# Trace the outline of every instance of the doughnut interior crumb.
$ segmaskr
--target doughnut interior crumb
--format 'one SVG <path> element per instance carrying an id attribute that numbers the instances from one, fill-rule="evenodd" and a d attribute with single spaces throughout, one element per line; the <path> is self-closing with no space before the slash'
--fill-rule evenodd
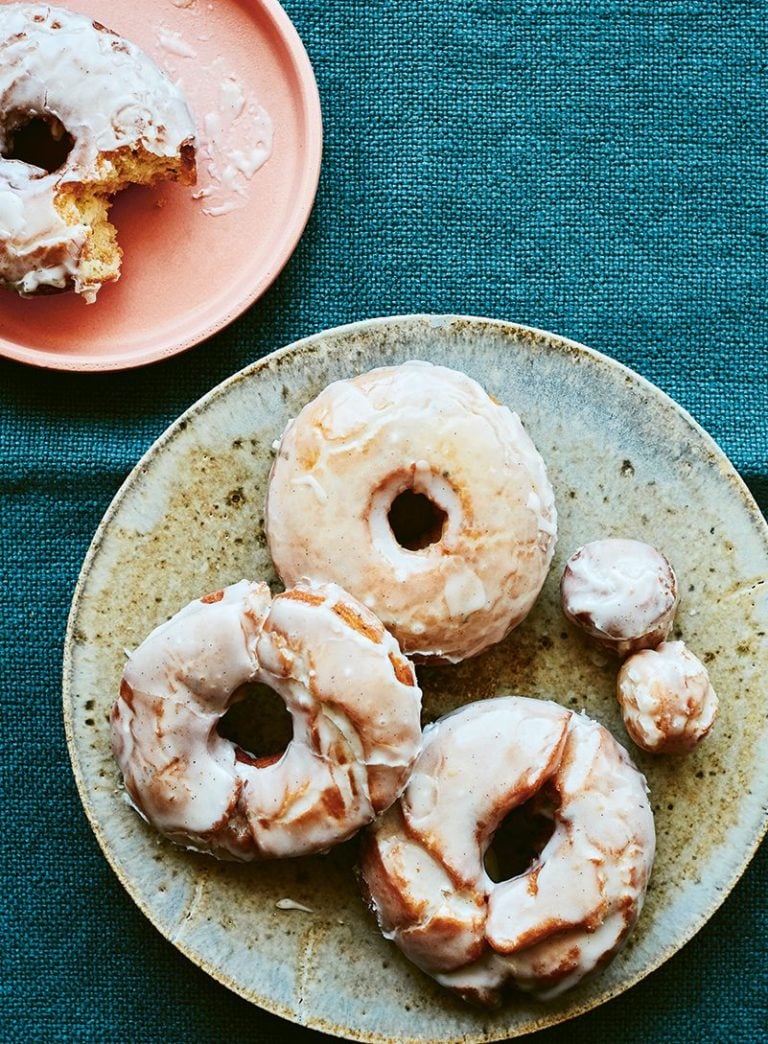
<path id="1" fill-rule="evenodd" d="M 102 284 L 119 279 L 122 251 L 117 240 L 117 229 L 109 222 L 109 210 L 116 194 L 131 185 L 152 186 L 164 181 L 175 181 L 189 185 L 195 182 L 194 147 L 185 145 L 177 157 L 161 157 L 142 149 L 124 149 L 100 155 L 99 180 L 82 183 L 66 182 L 59 187 L 55 202 L 58 211 L 69 225 L 85 225 L 88 229 L 86 241 L 81 254 L 78 277 L 86 300 L 95 296 L 95 292 Z"/>

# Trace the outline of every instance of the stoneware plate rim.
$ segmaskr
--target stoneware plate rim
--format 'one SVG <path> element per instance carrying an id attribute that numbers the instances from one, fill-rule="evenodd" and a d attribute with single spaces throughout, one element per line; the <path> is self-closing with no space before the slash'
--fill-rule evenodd
<path id="1" fill-rule="evenodd" d="M 173 421 L 136 463 L 107 508 L 87 552 L 73 594 L 64 643 L 63 670 L 63 713 L 66 739 L 75 780 L 86 816 L 106 859 L 136 905 L 165 938 L 169 937 L 155 921 L 149 903 L 119 867 L 89 801 L 88 790 L 76 752 L 71 698 L 74 634 L 80 605 L 93 562 L 123 498 L 138 480 L 146 466 L 215 398 L 242 379 L 258 379 L 258 372 L 281 358 L 331 338 L 360 334 L 395 325 L 423 322 L 436 326 L 464 323 L 520 336 L 543 339 L 551 346 L 601 367 L 610 367 L 661 402 L 663 406 L 676 412 L 700 437 L 719 464 L 723 480 L 729 482 L 744 502 L 768 550 L 768 524 L 741 477 L 717 443 L 681 405 L 643 376 L 613 358 L 568 338 L 537 328 L 500 319 L 454 314 L 415 313 L 374 318 L 345 324 L 301 338 L 258 359 L 215 386 Z M 550 1027 L 590 1011 L 634 986 L 680 950 L 708 922 L 738 882 L 768 830 L 768 807 L 763 806 L 762 822 L 744 851 L 742 860 L 711 906 L 684 932 L 629 979 L 591 997 L 576 1011 L 548 1012 L 543 1008 L 541 1018 L 521 1030 L 511 1027 L 511 1036 Z M 227 988 L 265 1010 L 312 1029 L 342 1038 L 370 1042 L 391 1041 L 387 1036 L 347 1026 L 335 1026 L 305 1013 L 300 1021 L 296 1013 L 267 997 L 257 996 L 240 985 L 181 940 L 170 940 L 187 958 Z M 499 1034 L 461 1037 L 465 1042 L 500 1040 L 510 1036 L 510 1027 Z M 398 1037 L 405 1044 L 440 1044 L 441 1038 L 420 1037 Z"/>

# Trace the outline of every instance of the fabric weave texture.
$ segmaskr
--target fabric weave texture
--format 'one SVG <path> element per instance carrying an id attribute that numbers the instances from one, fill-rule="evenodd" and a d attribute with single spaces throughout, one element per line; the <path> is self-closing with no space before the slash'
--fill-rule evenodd
<path id="1" fill-rule="evenodd" d="M 80 806 L 66 751 L 60 700 L 61 657 L 66 616 L 80 566 L 100 518 L 131 466 L 174 418 L 220 380 L 269 351 L 309 333 L 369 316 L 427 311 L 500 317 L 554 331 L 609 354 L 640 372 L 682 404 L 721 443 L 766 512 L 768 505 L 768 303 L 766 299 L 767 40 L 765 4 L 744 0 L 437 0 L 285 0 L 316 69 L 325 119 L 325 154 L 318 198 L 309 226 L 292 260 L 270 290 L 234 325 L 191 352 L 143 370 L 102 376 L 46 373 L 0 359 L 0 473 L 4 621 L 0 633 L 3 733 L 3 1039 L 11 1041 L 307 1041 L 320 1036 L 255 1009 L 205 976 L 159 936 L 128 898 L 101 854 Z M 685 949 L 628 993 L 580 1019 L 537 1035 L 538 1041 L 707 1042 L 768 1041 L 768 851 L 765 844 L 719 912 Z"/>

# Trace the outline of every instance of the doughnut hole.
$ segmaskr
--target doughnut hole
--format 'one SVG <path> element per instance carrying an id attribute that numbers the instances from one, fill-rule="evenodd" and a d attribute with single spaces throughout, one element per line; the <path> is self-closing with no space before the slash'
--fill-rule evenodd
<path id="1" fill-rule="evenodd" d="M 501 822 L 494 835 L 484 857 L 485 870 L 492 881 L 498 883 L 512 879 L 526 872 L 536 863 L 554 831 L 555 824 L 554 817 L 558 804 L 556 796 L 543 790 L 538 792 L 526 802 L 510 811 Z"/>
<path id="2" fill-rule="evenodd" d="M 407 550 L 415 551 L 422 550 L 439 542 L 442 537 L 447 520 L 447 513 L 427 496 L 412 489 L 407 489 L 394 498 L 388 514 L 389 525 L 398 544 Z"/>
<path id="3" fill-rule="evenodd" d="M 262 766 L 273 763 L 280 758 L 293 738 L 293 726 L 292 719 L 282 698 L 267 686 L 260 684 L 248 684 L 237 691 L 233 704 L 218 723 L 218 734 L 235 745 L 237 761 Z"/>
<path id="4" fill-rule="evenodd" d="M 19 161 L 49 173 L 54 173 L 64 165 L 74 146 L 74 140 L 63 125 L 56 117 L 44 115 L 11 114 L 7 121 L 5 131 L 6 145 L 2 153 L 4 159 Z"/>

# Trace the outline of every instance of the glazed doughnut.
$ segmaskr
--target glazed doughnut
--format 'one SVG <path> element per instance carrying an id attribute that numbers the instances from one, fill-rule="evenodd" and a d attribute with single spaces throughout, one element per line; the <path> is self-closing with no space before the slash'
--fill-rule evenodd
<path id="1" fill-rule="evenodd" d="M 553 703 L 517 697 L 503 697 L 465 706 L 426 729 L 422 749 L 402 798 L 368 832 L 360 864 L 364 890 L 382 931 L 420 968 L 467 1000 L 491 1007 L 498 1003 L 505 987 L 513 985 L 547 999 L 573 986 L 593 970 L 607 963 L 626 939 L 640 913 L 654 857 L 655 831 L 644 779 L 604 727 Z M 555 829 L 531 867 L 509 880 L 494 884 L 484 866 L 484 856 L 504 816 L 534 796 L 550 798 Z"/>
<path id="2" fill-rule="evenodd" d="M 272 599 L 266 584 L 243 581 L 193 602 L 151 633 L 127 661 L 112 718 L 112 747 L 132 804 L 155 828 L 175 842 L 225 858 L 243 859 L 294 856 L 321 851 L 347 838 L 389 806 L 400 794 L 420 745 L 420 693 L 412 667 L 377 619 L 336 586 L 302 583 Z M 293 719 L 293 738 L 282 755 L 256 759 L 217 734 L 218 722 L 246 683 L 266 683 L 282 697 Z"/>
<path id="3" fill-rule="evenodd" d="M 91 302 L 103 283 L 118 279 L 121 254 L 114 227 L 106 220 L 112 196 L 130 183 L 151 184 L 171 178 L 190 185 L 195 179 L 195 125 L 180 90 L 139 48 L 86 17 L 41 2 L 0 5 L 0 284 L 25 296 L 71 289 Z M 53 138 L 70 137 L 73 146 L 61 165 L 51 172 L 12 156 L 17 135 L 32 121 L 47 123 Z"/>
<path id="4" fill-rule="evenodd" d="M 622 539 L 602 539 L 588 544 L 576 551 L 567 561 L 561 583 L 562 606 L 566 617 L 585 632 L 592 642 L 621 656 L 646 648 L 652 648 L 665 640 L 672 626 L 678 600 L 677 580 L 669 561 L 662 553 L 649 545 L 636 540 Z"/>
<path id="5" fill-rule="evenodd" d="M 628 658 L 621 667 L 617 682 L 617 696 L 628 733 L 638 746 L 651 753 L 679 753 L 690 751 L 707 736 L 714 724 L 718 710 L 718 700 L 705 667 L 681 641 L 663 643 L 654 650 L 642 651 Z"/>
<path id="6" fill-rule="evenodd" d="M 407 654 L 424 661 L 460 661 L 501 640 L 530 610 L 546 577 L 556 539 L 556 510 L 544 464 L 516 414 L 492 400 L 478 384 L 462 373 L 423 362 L 413 361 L 331 384 L 286 427 L 272 470 L 267 497 L 267 537 L 278 574 L 288 586 L 304 575 L 341 584 L 380 617 Z"/>

